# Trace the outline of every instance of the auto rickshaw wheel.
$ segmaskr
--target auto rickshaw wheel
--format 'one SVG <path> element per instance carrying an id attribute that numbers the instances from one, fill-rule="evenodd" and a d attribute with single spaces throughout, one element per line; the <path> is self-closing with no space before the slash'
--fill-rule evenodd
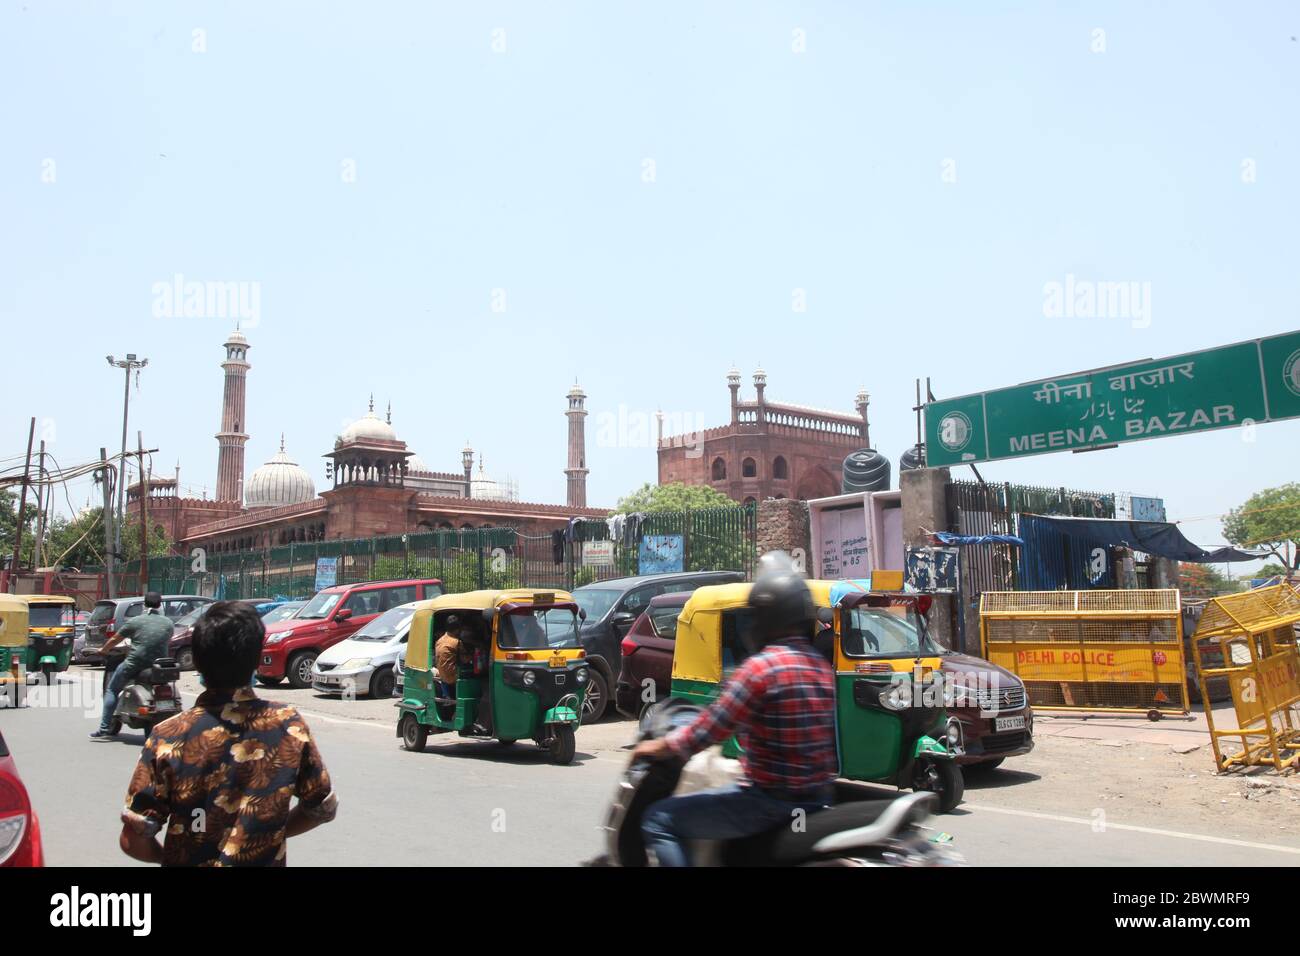
<path id="1" fill-rule="evenodd" d="M 927 760 L 918 765 L 914 790 L 934 792 L 938 799 L 940 813 L 947 813 L 954 809 L 962 800 L 964 793 L 964 780 L 961 769 L 953 759 Z"/>
<path id="2" fill-rule="evenodd" d="M 558 765 L 566 765 L 572 762 L 576 752 L 576 740 L 574 728 L 569 725 L 560 725 L 555 727 L 548 749 L 551 762 Z"/>
<path id="3" fill-rule="evenodd" d="M 420 752 L 424 750 L 428 735 L 428 728 L 419 722 L 413 714 L 409 713 L 403 716 L 401 726 L 403 747 L 408 751 Z"/>
<path id="4" fill-rule="evenodd" d="M 194 670 L 192 650 L 189 648 L 184 648 L 177 653 L 176 658 L 178 667 L 182 670 Z"/>

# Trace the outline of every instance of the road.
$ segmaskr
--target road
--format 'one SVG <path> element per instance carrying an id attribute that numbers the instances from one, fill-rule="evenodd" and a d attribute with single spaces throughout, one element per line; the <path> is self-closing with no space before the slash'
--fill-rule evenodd
<path id="1" fill-rule="evenodd" d="M 509 749 L 445 735 L 431 738 L 426 754 L 407 753 L 398 746 L 391 702 L 326 700 L 309 691 L 281 687 L 260 694 L 297 705 L 308 720 L 333 777 L 341 808 L 335 822 L 289 842 L 289 860 L 293 865 L 488 865 L 559 866 L 578 864 L 601 851 L 597 826 L 624 763 L 634 724 L 611 719 L 579 730 L 576 762 L 563 768 L 551 765 L 542 751 L 523 741 Z M 101 678 L 98 670 L 74 668 L 62 677 L 59 700 L 38 699 L 22 710 L 0 710 L 0 726 L 40 815 L 49 865 L 137 865 L 118 851 L 119 809 L 143 736 L 126 731 L 117 742 L 97 743 L 86 740 L 98 717 L 86 706 Z M 1099 833 L 1092 819 L 1036 806 L 1028 786 L 1023 806 L 981 804 L 979 782 L 971 781 L 964 806 L 935 823 L 954 837 L 956 847 L 974 865 L 1175 866 L 1300 865 L 1300 848 L 1129 824 L 1112 812 Z M 871 798 L 888 796 L 890 789 L 865 787 L 858 792 Z M 198 689 L 191 674 L 185 677 L 187 703 Z"/>

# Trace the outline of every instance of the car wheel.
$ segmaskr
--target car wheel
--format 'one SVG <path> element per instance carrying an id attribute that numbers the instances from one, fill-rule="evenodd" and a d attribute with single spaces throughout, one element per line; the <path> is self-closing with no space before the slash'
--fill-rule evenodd
<path id="1" fill-rule="evenodd" d="M 385 667 L 377 670 L 372 676 L 370 683 L 370 695 L 374 698 L 389 698 L 393 696 L 395 685 L 395 678 L 391 667 Z"/>
<path id="2" fill-rule="evenodd" d="M 419 752 L 424 750 L 428 734 L 428 728 L 418 722 L 413 714 L 403 715 L 401 727 L 403 748 L 408 751 Z"/>
<path id="3" fill-rule="evenodd" d="M 585 693 L 583 698 L 581 722 L 585 724 L 598 722 L 604 715 L 608 706 L 609 694 L 609 688 L 608 681 L 597 667 L 591 667 Z"/>
<path id="4" fill-rule="evenodd" d="M 194 669 L 192 649 L 188 648 L 183 648 L 177 654 L 175 658 L 180 669 L 186 671 Z"/>
<path id="5" fill-rule="evenodd" d="M 264 686 L 269 687 L 277 686 L 282 683 L 283 677 L 268 677 L 260 675 L 256 676 L 257 681 Z"/>
<path id="6" fill-rule="evenodd" d="M 287 670 L 287 675 L 291 686 L 299 689 L 312 687 L 312 670 L 317 657 L 316 653 L 309 651 L 297 653 L 289 659 Z"/>
<path id="7" fill-rule="evenodd" d="M 574 728 L 569 725 L 556 726 L 548 748 L 549 757 L 552 763 L 559 765 L 566 765 L 571 763 L 576 753 L 576 738 Z"/>

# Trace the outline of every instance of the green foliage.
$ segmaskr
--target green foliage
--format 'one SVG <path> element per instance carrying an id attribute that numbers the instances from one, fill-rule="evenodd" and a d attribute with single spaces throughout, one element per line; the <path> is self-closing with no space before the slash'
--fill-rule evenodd
<path id="1" fill-rule="evenodd" d="M 683 512 L 702 509 L 738 507 L 738 503 L 710 487 L 676 483 L 653 485 L 646 483 L 641 488 L 621 499 L 613 513 L 655 512 Z"/>
<path id="2" fill-rule="evenodd" d="M 1180 567 L 1179 590 L 1185 600 L 1203 600 L 1213 597 L 1236 592 L 1239 588 L 1235 580 L 1225 575 L 1212 565 L 1183 562 Z"/>
<path id="3" fill-rule="evenodd" d="M 1267 563 L 1251 576 L 1256 578 L 1287 577 L 1289 573 L 1287 569 L 1279 562 L 1273 561 Z"/>
<path id="4" fill-rule="evenodd" d="M 1300 555 L 1300 483 L 1289 483 L 1273 488 L 1265 489 L 1251 496 L 1245 503 L 1229 512 L 1223 522 L 1224 535 L 1229 542 L 1239 547 L 1265 546 L 1270 548 L 1291 567 L 1296 568 Z"/>
<path id="5" fill-rule="evenodd" d="M 378 580 L 425 577 L 441 579 L 448 593 L 457 593 L 480 589 L 502 589 L 520 586 L 517 562 L 510 558 L 495 555 L 489 551 L 484 553 L 481 564 L 476 551 L 460 551 L 444 560 L 415 553 L 405 556 L 376 556 L 372 570 L 371 579 Z"/>

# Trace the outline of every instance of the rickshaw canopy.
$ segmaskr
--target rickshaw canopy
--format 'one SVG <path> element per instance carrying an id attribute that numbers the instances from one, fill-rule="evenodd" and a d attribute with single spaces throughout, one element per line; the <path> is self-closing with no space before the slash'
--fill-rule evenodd
<path id="1" fill-rule="evenodd" d="M 437 613 L 453 611 L 483 611 L 517 605 L 563 605 L 576 603 L 569 592 L 556 589 L 532 588 L 515 588 L 511 589 L 487 589 L 442 595 L 416 604 L 409 633 L 404 668 L 425 671 L 432 669 L 433 656 L 432 651 L 433 637 L 431 632 L 432 620 Z"/>
<path id="2" fill-rule="evenodd" d="M 26 647 L 29 632 L 28 623 L 29 618 L 28 603 L 20 598 L 10 595 L 0 595 L 0 646 L 9 647 Z"/>

